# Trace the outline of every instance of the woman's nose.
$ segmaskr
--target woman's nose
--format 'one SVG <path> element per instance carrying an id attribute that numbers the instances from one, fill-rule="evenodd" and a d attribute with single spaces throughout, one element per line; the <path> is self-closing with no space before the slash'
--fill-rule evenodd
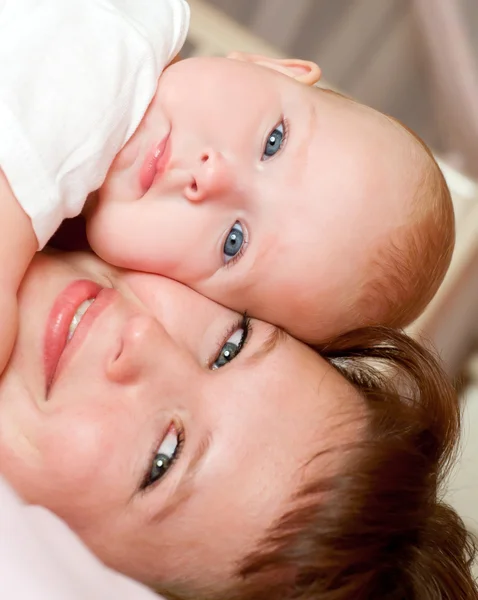
<path id="1" fill-rule="evenodd" d="M 108 358 L 106 368 L 106 376 L 113 382 L 126 384 L 135 382 L 150 372 L 158 371 L 158 364 L 167 362 L 162 354 L 167 355 L 171 341 L 167 333 L 157 320 L 146 314 L 139 314 L 133 316 L 127 321 L 122 330 L 117 344 Z"/>
<path id="2" fill-rule="evenodd" d="M 227 160 L 221 153 L 211 149 L 207 149 L 201 154 L 199 163 L 192 175 L 192 181 L 185 187 L 184 192 L 186 198 L 193 202 L 199 202 L 218 197 L 230 191 L 234 184 L 233 170 Z"/>

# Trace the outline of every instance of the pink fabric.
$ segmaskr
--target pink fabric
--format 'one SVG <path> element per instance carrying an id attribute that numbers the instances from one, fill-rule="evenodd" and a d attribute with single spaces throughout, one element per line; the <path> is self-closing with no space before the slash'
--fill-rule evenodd
<path id="1" fill-rule="evenodd" d="M 1 597 L 7 599 L 28 600 L 158 600 L 158 596 L 148 589 L 109 569 L 97 560 L 69 528 L 58 518 L 46 509 L 36 506 L 28 506 L 21 502 L 4 480 L 0 478 L 0 583 Z"/>

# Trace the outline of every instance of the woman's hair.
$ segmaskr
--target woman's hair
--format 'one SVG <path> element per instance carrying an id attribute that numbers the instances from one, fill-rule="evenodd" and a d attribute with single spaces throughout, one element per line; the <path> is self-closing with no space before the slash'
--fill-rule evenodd
<path id="1" fill-rule="evenodd" d="M 378 327 L 358 330 L 344 335 L 317 350 L 362 394 L 367 408 L 365 430 L 361 440 L 330 450 L 345 453 L 339 473 L 331 477 L 319 478 L 300 491 L 293 500 L 292 509 L 279 520 L 256 550 L 247 557 L 239 567 L 237 585 L 215 597 L 229 600 L 465 600 L 478 598 L 478 588 L 470 570 L 476 551 L 474 541 L 456 512 L 444 502 L 442 486 L 452 464 L 460 431 L 460 408 L 455 391 L 432 354 L 402 333 Z"/>

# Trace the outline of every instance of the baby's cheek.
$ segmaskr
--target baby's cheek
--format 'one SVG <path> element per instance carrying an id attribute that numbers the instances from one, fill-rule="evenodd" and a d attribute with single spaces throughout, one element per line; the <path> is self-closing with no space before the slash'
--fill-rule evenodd
<path id="1" fill-rule="evenodd" d="M 212 277 L 193 280 L 186 282 L 193 289 L 211 300 L 239 313 L 247 312 L 249 316 L 260 319 L 259 308 L 255 295 L 255 290 L 249 283 L 241 278 L 240 282 L 235 277 L 230 274 L 228 269 L 219 269 Z"/>
<path id="2" fill-rule="evenodd" d="M 109 225 L 108 214 L 109 211 L 102 207 L 98 206 L 88 214 L 87 219 L 86 232 L 88 241 L 93 251 L 104 260 L 113 264 L 110 256 L 114 254 L 114 233 Z"/>
<path id="3" fill-rule="evenodd" d="M 183 251 L 183 241 L 180 230 L 172 224 L 168 223 L 157 207 L 146 201 L 140 200 L 136 202 L 100 204 L 90 216 L 87 226 L 88 239 L 94 252 L 104 260 L 112 265 L 128 269 L 148 272 L 171 277 L 176 277 L 177 265 L 186 262 L 186 255 Z"/>
<path id="4" fill-rule="evenodd" d="M 231 278 L 227 271 L 222 278 L 215 277 L 191 287 L 200 293 L 217 302 L 237 312 L 246 312 L 249 316 L 280 327 L 300 339 L 307 339 L 313 333 L 318 322 L 323 320 L 318 315 L 319 310 L 310 287 L 310 279 L 303 284 L 290 278 L 290 283 L 287 279 L 276 277 L 271 273 L 256 279 L 253 272 L 244 277 Z M 327 313 L 328 307 L 333 306 L 333 298 L 322 310 L 322 313 Z"/>
<path id="5" fill-rule="evenodd" d="M 87 236 L 89 244 L 95 253 L 101 258 L 112 265 L 127 268 L 135 268 L 134 263 L 137 259 L 137 250 L 141 248 L 141 235 L 132 223 L 131 214 L 129 220 L 127 212 L 121 205 L 112 204 L 108 206 L 100 204 L 89 215 L 87 221 Z"/>

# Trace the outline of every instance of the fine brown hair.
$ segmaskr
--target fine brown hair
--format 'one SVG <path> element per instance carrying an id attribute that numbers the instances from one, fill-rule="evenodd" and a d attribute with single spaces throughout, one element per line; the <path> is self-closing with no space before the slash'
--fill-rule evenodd
<path id="1" fill-rule="evenodd" d="M 393 117 L 386 116 L 395 126 L 404 130 L 414 141 L 418 152 L 422 153 L 422 159 L 418 155 L 416 162 L 423 165 L 421 169 L 420 180 L 415 193 L 412 212 L 409 217 L 409 225 L 403 231 L 399 231 L 380 248 L 372 261 L 371 270 L 374 274 L 372 281 L 368 283 L 359 302 L 358 310 L 362 315 L 364 324 L 373 324 L 371 318 L 367 318 L 370 307 L 374 307 L 375 323 L 393 327 L 405 327 L 420 315 L 436 293 L 445 276 L 451 261 L 455 242 L 455 222 L 452 198 L 445 178 L 431 151 L 422 139 L 408 127 Z M 376 306 L 380 307 L 378 320 L 376 313 Z"/>
<path id="2" fill-rule="evenodd" d="M 387 328 L 371 327 L 345 334 L 320 348 L 320 352 L 364 398 L 367 409 L 365 433 L 361 440 L 332 450 L 344 453 L 343 465 L 333 477 L 317 478 L 292 498 L 291 508 L 270 531 L 264 540 L 239 566 L 236 584 L 220 593 L 180 594 L 182 598 L 238 600 L 470 600 L 478 598 L 478 588 L 470 569 L 476 553 L 475 542 L 458 515 L 443 499 L 443 486 L 455 456 L 460 429 L 460 408 L 456 393 L 433 354 L 402 333 Z"/>
<path id="3" fill-rule="evenodd" d="M 455 242 L 455 220 L 452 198 L 445 178 L 432 152 L 420 136 L 402 122 L 392 116 L 380 113 L 390 124 L 412 140 L 410 147 L 410 162 L 417 170 L 418 182 L 416 186 L 407 225 L 400 228 L 377 248 L 369 262 L 367 269 L 370 275 L 363 278 L 363 283 L 357 297 L 349 308 L 355 322 L 361 326 L 374 325 L 404 328 L 421 314 L 434 296 L 443 280 L 450 264 Z M 319 88 L 320 93 L 325 93 L 357 105 L 356 100 L 334 90 Z"/>

